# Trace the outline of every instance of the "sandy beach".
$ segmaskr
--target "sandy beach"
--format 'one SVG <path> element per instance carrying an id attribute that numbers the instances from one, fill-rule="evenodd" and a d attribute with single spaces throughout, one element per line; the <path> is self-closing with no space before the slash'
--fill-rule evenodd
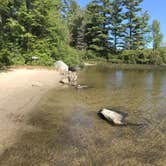
<path id="1" fill-rule="evenodd" d="M 38 102 L 43 95 L 49 90 L 59 85 L 59 81 L 61 77 L 61 76 L 56 70 L 43 68 L 30 69 L 26 68 L 13 68 L 8 71 L 2 72 L 0 74 L 0 156 L 4 151 L 4 150 L 11 146 L 16 140 L 19 135 L 22 131 L 22 130 L 26 130 L 30 129 L 30 126 L 25 126 L 24 121 L 26 118 L 26 116 Z"/>

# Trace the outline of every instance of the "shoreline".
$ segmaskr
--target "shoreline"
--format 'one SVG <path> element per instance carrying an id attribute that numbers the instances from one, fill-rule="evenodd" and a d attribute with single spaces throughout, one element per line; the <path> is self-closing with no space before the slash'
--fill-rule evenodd
<path id="1" fill-rule="evenodd" d="M 57 87 L 61 87 L 59 82 L 62 76 L 59 72 L 54 69 L 40 67 L 34 68 L 36 67 L 13 67 L 5 71 L 1 71 L 0 74 L 0 130 L 1 135 L 0 140 L 0 155 L 7 149 L 14 144 L 19 134 L 24 130 L 30 129 L 31 127 L 26 125 L 24 122 L 28 113 L 32 111 L 32 110 L 39 101 L 44 94 L 51 89 Z"/>
<path id="2" fill-rule="evenodd" d="M 89 61 L 85 62 L 85 66 L 88 67 L 100 65 L 98 66 L 105 66 L 111 68 L 127 69 L 164 69 L 165 71 L 166 67 L 166 64 L 156 65 L 158 64 L 136 64 L 128 63 L 130 64 L 126 63 L 114 63 L 107 61 L 97 61 L 93 60 L 95 61 Z"/>

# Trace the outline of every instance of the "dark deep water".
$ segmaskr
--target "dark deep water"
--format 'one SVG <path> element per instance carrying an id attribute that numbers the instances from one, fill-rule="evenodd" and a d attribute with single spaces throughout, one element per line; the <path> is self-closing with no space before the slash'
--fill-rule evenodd
<path id="1" fill-rule="evenodd" d="M 18 139 L 17 143 L 5 151 L 0 157 L 0 165 L 11 166 L 79 166 L 143 166 L 166 166 L 166 69 L 158 68 L 151 68 L 143 66 L 129 66 L 125 67 L 117 66 L 91 66 L 81 72 L 79 82 L 90 86 L 90 89 L 78 90 L 71 88 L 66 88 L 50 90 L 41 100 L 25 122 L 27 126 L 31 126 L 33 129 L 29 131 L 25 131 Z M 129 113 L 127 120 L 128 122 L 136 125 L 129 125 L 125 127 L 120 127 L 112 126 L 98 117 L 96 113 L 101 107 L 109 107 Z"/>

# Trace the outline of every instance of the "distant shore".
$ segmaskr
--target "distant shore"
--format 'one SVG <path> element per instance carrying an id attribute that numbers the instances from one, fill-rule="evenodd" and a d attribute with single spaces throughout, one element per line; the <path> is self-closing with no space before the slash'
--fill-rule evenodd
<path id="1" fill-rule="evenodd" d="M 15 67 L 5 71 L 0 72 L 0 156 L 4 151 L 4 150 L 11 146 L 15 142 L 16 138 L 20 132 L 31 128 L 22 122 L 26 119 L 26 114 L 30 112 L 32 109 L 38 102 L 45 92 L 46 93 L 49 89 L 59 86 L 59 82 L 61 78 L 60 73 L 55 70 L 51 68 L 35 67 Z"/>

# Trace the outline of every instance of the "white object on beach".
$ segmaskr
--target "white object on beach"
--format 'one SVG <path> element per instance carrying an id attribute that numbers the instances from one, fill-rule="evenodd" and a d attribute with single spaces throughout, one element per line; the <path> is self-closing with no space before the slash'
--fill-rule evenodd
<path id="1" fill-rule="evenodd" d="M 42 83 L 38 82 L 33 82 L 32 85 L 34 87 L 41 87 L 42 85 Z"/>
<path id="2" fill-rule="evenodd" d="M 68 72 L 69 68 L 68 65 L 63 62 L 63 61 L 60 60 L 56 62 L 55 61 L 54 65 L 57 70 L 63 72 Z"/>
<path id="3" fill-rule="evenodd" d="M 38 60 L 40 58 L 36 56 L 32 56 L 31 59 L 34 60 Z"/>

